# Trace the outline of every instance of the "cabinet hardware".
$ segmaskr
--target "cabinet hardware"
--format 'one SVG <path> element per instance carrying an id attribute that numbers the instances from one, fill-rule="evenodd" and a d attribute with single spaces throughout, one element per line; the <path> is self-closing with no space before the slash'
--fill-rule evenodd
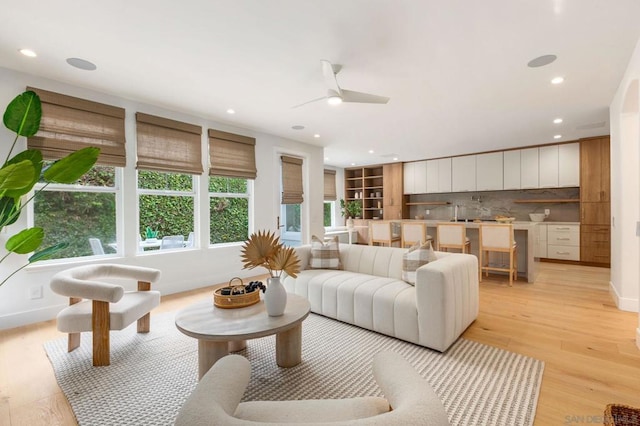
<path id="1" fill-rule="evenodd" d="M 559 241 L 570 241 L 570 238 L 555 238 Z"/>
<path id="2" fill-rule="evenodd" d="M 561 255 L 568 255 L 571 253 L 569 252 L 558 252 L 557 250 L 556 254 Z"/>
<path id="3" fill-rule="evenodd" d="M 564 230 L 571 230 L 571 228 L 567 227 L 556 227 L 555 230 L 559 230 L 557 231 Z"/>

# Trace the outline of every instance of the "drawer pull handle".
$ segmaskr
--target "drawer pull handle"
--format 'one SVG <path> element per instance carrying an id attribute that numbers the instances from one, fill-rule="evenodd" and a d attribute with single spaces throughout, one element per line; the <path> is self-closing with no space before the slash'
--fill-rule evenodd
<path id="1" fill-rule="evenodd" d="M 558 241 L 568 241 L 571 239 L 569 238 L 557 238 Z"/>
<path id="2" fill-rule="evenodd" d="M 569 230 L 572 228 L 566 227 L 556 227 L 555 230 Z"/>
<path id="3" fill-rule="evenodd" d="M 558 252 L 557 250 L 556 254 L 561 255 L 568 255 L 571 253 L 569 252 Z"/>

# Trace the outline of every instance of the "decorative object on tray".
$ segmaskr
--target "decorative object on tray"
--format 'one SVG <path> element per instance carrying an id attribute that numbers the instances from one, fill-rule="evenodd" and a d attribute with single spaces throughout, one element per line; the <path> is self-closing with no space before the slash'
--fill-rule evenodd
<path id="1" fill-rule="evenodd" d="M 286 306 L 286 291 L 280 280 L 280 278 L 283 272 L 295 278 L 300 270 L 300 262 L 293 248 L 284 246 L 275 235 L 275 234 L 269 231 L 259 231 L 250 236 L 249 240 L 244 243 L 241 254 L 245 269 L 252 269 L 256 267 L 261 266 L 268 270 L 270 277 L 267 281 L 268 284 L 264 299 L 267 312 L 269 316 L 279 316 L 283 314 Z"/>
<path id="2" fill-rule="evenodd" d="M 496 215 L 495 218 L 496 221 L 500 223 L 512 223 L 515 221 L 515 217 L 511 217 L 502 215 Z"/>
<path id="3" fill-rule="evenodd" d="M 234 308 L 240 308 L 252 305 L 260 301 L 259 290 L 265 291 L 265 287 L 260 281 L 253 281 L 245 286 L 241 278 L 237 277 L 233 277 L 229 282 L 227 286 L 218 288 L 214 292 L 214 306 L 225 309 Z M 240 283 L 233 284 L 236 280 Z"/>

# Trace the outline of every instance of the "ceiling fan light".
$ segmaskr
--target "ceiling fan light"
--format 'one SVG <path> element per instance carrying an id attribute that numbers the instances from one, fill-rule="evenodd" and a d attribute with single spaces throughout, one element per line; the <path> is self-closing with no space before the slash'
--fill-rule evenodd
<path id="1" fill-rule="evenodd" d="M 336 95 L 332 95 L 326 98 L 329 105 L 336 105 L 341 104 L 343 100 L 342 99 L 340 96 Z"/>

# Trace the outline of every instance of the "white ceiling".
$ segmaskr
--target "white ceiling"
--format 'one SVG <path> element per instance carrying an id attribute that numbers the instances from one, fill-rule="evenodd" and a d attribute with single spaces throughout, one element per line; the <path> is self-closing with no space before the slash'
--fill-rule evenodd
<path id="1" fill-rule="evenodd" d="M 609 133 L 608 108 L 640 33 L 640 0 L 189 0 L 136 0 L 84 1 L 0 0 L 0 66 L 5 67 L 215 120 L 325 147 L 326 163 L 341 166 L 391 162 L 391 153 L 406 161 L 576 139 Z M 319 59 L 344 65 L 337 78 L 342 88 L 391 97 L 388 105 L 348 104 L 329 106 L 323 101 L 292 109 L 293 105 L 326 95 Z M 64 60 L 72 56 L 96 63 L 97 71 L 83 71 L 70 67 Z M 557 61 L 542 68 L 527 68 L 527 61 L 544 54 L 557 54 Z M 19 48 L 35 49 L 39 57 L 31 59 L 18 54 Z M 552 76 L 565 76 L 563 85 L 550 85 Z M 561 125 L 551 123 L 556 116 L 565 119 Z M 305 130 L 291 130 L 293 125 L 305 125 Z M 579 130 L 604 121 L 604 126 Z M 228 107 L 238 111 L 234 116 L 226 113 Z"/>

